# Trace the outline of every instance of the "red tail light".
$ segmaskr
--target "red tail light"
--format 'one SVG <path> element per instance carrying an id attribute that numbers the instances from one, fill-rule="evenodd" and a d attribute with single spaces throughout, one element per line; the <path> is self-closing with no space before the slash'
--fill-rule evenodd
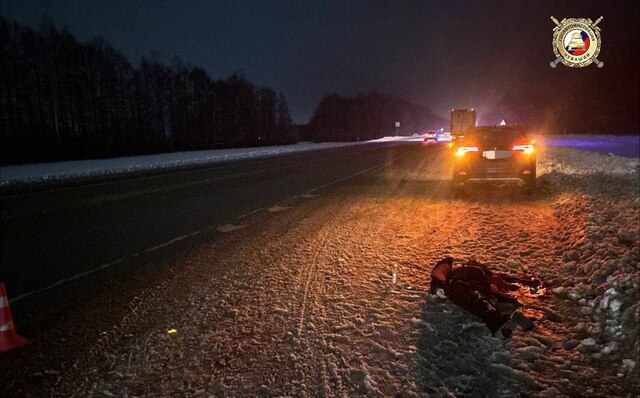
<path id="1" fill-rule="evenodd" d="M 460 146 L 455 153 L 456 156 L 462 156 L 468 152 L 478 152 L 480 148 L 476 147 L 466 146 Z"/>
<path id="2" fill-rule="evenodd" d="M 534 146 L 531 144 L 526 144 L 522 145 L 514 145 L 512 148 L 513 151 L 521 151 L 525 153 L 533 153 L 534 151 Z"/>

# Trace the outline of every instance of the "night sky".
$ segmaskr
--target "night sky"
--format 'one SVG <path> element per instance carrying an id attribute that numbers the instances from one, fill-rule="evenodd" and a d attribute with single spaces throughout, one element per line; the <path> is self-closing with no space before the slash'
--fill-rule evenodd
<path id="1" fill-rule="evenodd" d="M 270 86 L 286 94 L 295 122 L 307 122 L 320 98 L 328 93 L 353 94 L 375 90 L 430 107 L 444 118 L 452 107 L 477 107 L 481 115 L 508 92 L 518 91 L 545 94 L 572 91 L 578 96 L 604 96 L 614 109 L 632 110 L 639 103 L 640 42 L 637 30 L 640 25 L 640 2 L 634 1 L 282 1 L 134 1 L 130 0 L 14 1 L 1 0 L 0 9 L 4 16 L 25 25 L 38 26 L 45 15 L 58 26 L 65 27 L 83 42 L 101 36 L 136 65 L 142 57 L 156 50 L 167 63 L 175 53 L 186 63 L 203 67 L 215 78 L 224 78 L 240 70 L 255 84 Z M 559 19 L 572 17 L 605 18 L 600 24 L 603 42 L 599 59 L 605 63 L 603 70 L 593 66 L 577 70 L 560 65 L 555 70 L 548 67 L 554 56 L 551 45 L 553 23 L 550 15 Z"/>

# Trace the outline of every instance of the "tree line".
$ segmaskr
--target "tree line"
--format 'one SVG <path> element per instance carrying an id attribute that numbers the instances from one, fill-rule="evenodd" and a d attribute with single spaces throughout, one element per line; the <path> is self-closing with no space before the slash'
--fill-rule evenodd
<path id="1" fill-rule="evenodd" d="M 344 96 L 333 94 L 324 97 L 319 104 L 305 130 L 304 136 L 308 139 L 315 141 L 354 141 L 374 139 L 396 134 L 409 135 L 426 131 L 431 129 L 448 128 L 448 121 L 435 115 L 430 109 L 396 98 L 375 93 L 368 93 L 355 96 Z M 400 122 L 400 127 L 396 130 L 396 122 Z"/>
<path id="2" fill-rule="evenodd" d="M 0 164 L 10 164 L 148 154 L 161 152 L 245 146 L 282 144 L 294 142 L 288 105 L 284 95 L 266 87 L 258 88 L 241 75 L 235 74 L 224 80 L 214 80 L 201 68 L 184 64 L 175 57 L 170 66 L 165 65 L 154 55 L 142 59 L 138 67 L 133 67 L 127 59 L 103 40 L 95 39 L 89 43 L 80 43 L 65 29 L 59 30 L 49 22 L 36 29 L 21 26 L 0 16 Z"/>

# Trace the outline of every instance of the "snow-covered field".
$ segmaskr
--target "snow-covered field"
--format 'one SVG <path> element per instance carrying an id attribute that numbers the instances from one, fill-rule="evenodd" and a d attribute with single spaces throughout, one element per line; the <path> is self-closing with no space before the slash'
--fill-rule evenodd
<path id="1" fill-rule="evenodd" d="M 610 153 L 616 155 L 639 158 L 640 156 L 640 135 L 556 135 L 538 136 L 542 142 L 550 146 L 575 148 L 585 151 L 594 152 L 606 155 Z"/>
<path id="2" fill-rule="evenodd" d="M 149 170 L 158 170 L 189 166 L 193 166 L 249 159 L 254 159 L 326 149 L 358 145 L 379 142 L 407 140 L 407 137 L 386 137 L 370 141 L 356 142 L 332 142 L 322 143 L 302 142 L 291 145 L 226 149 L 167 153 L 160 154 L 102 159 L 30 164 L 0 167 L 0 186 L 18 183 L 25 183 L 67 180 L 82 177 L 94 177 L 128 173 Z"/>

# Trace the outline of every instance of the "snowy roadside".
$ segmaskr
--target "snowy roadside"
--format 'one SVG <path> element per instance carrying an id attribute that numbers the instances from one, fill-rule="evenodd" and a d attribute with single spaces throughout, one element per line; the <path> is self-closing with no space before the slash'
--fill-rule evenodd
<path id="1" fill-rule="evenodd" d="M 224 283 L 192 290 L 182 302 L 191 303 L 173 322 L 180 327 L 180 339 L 156 338 L 163 331 L 156 328 L 135 337 L 134 347 L 113 345 L 109 371 L 97 367 L 80 391 L 121 395 L 134 392 L 147 396 L 214 394 L 233 396 L 502 396 L 506 397 L 627 396 L 636 388 L 638 303 L 637 174 L 637 159 L 583 153 L 571 148 L 550 147 L 540 154 L 540 193 L 533 198 L 479 196 L 470 200 L 451 200 L 439 167 L 425 170 L 411 158 L 404 159 L 403 166 L 381 171 L 372 185 L 345 185 L 338 191 L 311 199 L 316 205 L 293 204 L 283 216 L 304 220 L 291 229 L 291 220 L 271 224 L 267 233 L 250 225 L 239 233 L 256 233 L 262 240 L 233 255 L 239 275 L 225 277 Z M 428 273 L 435 261 L 449 254 L 460 260 L 474 256 L 504 272 L 536 273 L 550 286 L 551 294 L 525 307 L 537 321 L 533 332 L 518 331 L 507 341 L 491 336 L 484 325 L 448 301 L 441 301 L 425 295 Z M 213 259 L 194 260 L 208 276 Z M 600 238 L 589 241 L 591 222 L 598 225 Z M 78 389 L 78 376 L 69 378 L 70 384 Z M 444 166 L 445 153 L 432 164 Z M 304 217 L 296 216 L 295 209 L 309 213 Z M 171 313 L 175 302 L 160 313 Z M 620 229 L 635 235 L 621 236 Z M 392 275 L 398 270 L 398 284 Z M 277 231 L 286 226 L 286 234 Z"/>
<path id="2" fill-rule="evenodd" d="M 580 150 L 576 148 L 547 146 L 547 148 L 543 148 L 539 158 L 538 177 L 548 173 L 557 174 L 557 177 L 575 178 L 579 176 L 587 176 L 597 174 L 610 175 L 614 175 L 626 177 L 632 177 L 634 172 L 638 172 L 639 157 L 626 157 L 609 154 L 604 155 L 597 153 Z M 586 189 L 594 184 L 597 188 L 600 181 L 599 179 L 585 179 L 589 184 L 582 187 Z M 561 178 L 556 178 L 552 181 L 559 183 L 565 183 Z M 546 150 L 550 148 L 554 148 L 551 150 Z"/>
<path id="3" fill-rule="evenodd" d="M 359 145 L 393 141 L 403 141 L 411 138 L 402 136 L 394 136 L 361 142 L 328 142 L 324 143 L 302 142 L 295 144 L 274 146 L 225 149 L 198 151 L 165 153 L 161 154 L 100 159 L 18 165 L 0 167 L 0 187 L 21 183 L 32 183 L 70 180 L 79 178 L 107 176 L 145 171 L 159 170 L 202 165 L 241 160 L 266 158 L 275 156 Z"/>
<path id="4" fill-rule="evenodd" d="M 563 301 L 561 310 L 574 322 L 569 334 L 573 337 L 563 341 L 564 348 L 570 351 L 575 349 L 598 365 L 608 367 L 616 376 L 639 389 L 638 371 L 640 347 L 640 236 L 639 159 L 585 152 L 572 148 L 554 148 L 542 154 L 539 160 L 540 181 L 553 191 L 558 190 L 551 205 L 561 226 L 553 237 L 557 242 L 554 254 L 562 257 L 563 264 L 545 270 L 540 276 L 551 282 L 553 294 Z"/>
<path id="5" fill-rule="evenodd" d="M 574 148 L 589 152 L 593 152 L 605 155 L 611 154 L 635 158 L 640 157 L 640 135 L 585 135 L 570 134 L 566 135 L 534 135 L 539 142 L 549 146 Z"/>
<path id="6" fill-rule="evenodd" d="M 115 298 L 111 291 L 76 311 L 46 335 L 35 338 L 30 351 L 16 352 L 16 363 L 4 369 L 6 390 L 17 396 L 235 396 L 512 397 L 632 396 L 638 389 L 638 235 L 638 159 L 581 152 L 573 148 L 541 147 L 539 158 L 539 192 L 531 196 L 490 191 L 454 199 L 449 189 L 450 170 L 446 151 L 426 152 L 419 146 L 408 146 L 388 167 L 305 197 L 296 197 L 220 230 L 218 235 L 184 256 L 154 261 L 154 270 L 171 270 L 121 285 Z M 501 272 L 538 276 L 549 286 L 545 295 L 522 306 L 524 313 L 535 318 L 535 328 L 530 331 L 515 330 L 511 339 L 494 338 L 482 323 L 447 300 L 427 296 L 428 276 L 434 263 L 448 254 L 458 260 L 474 258 Z M 95 308 L 110 308 L 97 318 Z"/>

